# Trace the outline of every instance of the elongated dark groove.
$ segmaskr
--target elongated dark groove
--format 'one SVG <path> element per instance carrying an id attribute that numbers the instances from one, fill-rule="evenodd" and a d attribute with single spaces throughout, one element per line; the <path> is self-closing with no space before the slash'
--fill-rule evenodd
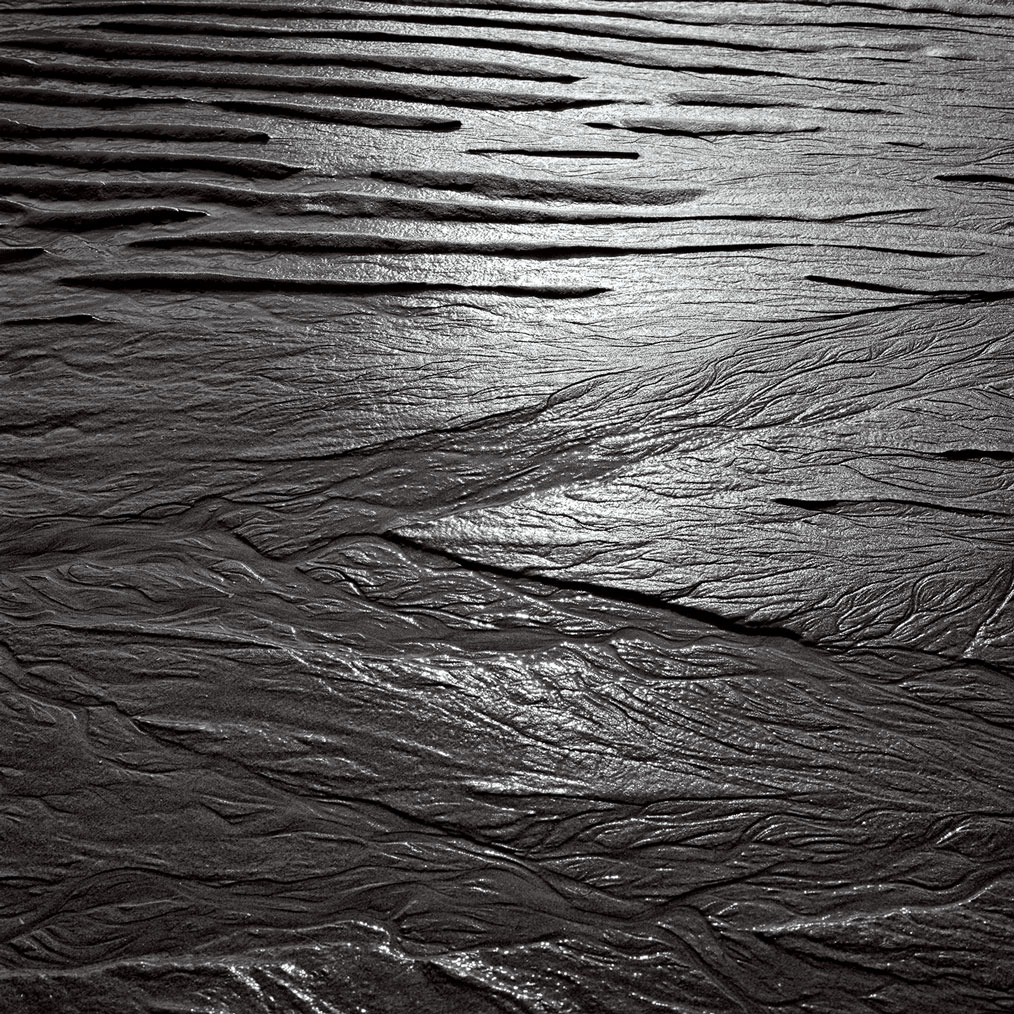
<path id="1" fill-rule="evenodd" d="M 224 111 L 277 116 L 294 119 L 304 119 L 324 123 L 372 128 L 438 132 L 452 132 L 460 129 L 462 125 L 459 119 L 428 116 L 416 116 L 399 113 L 388 113 L 339 107 L 258 100 L 221 100 L 208 103 Z"/>
<path id="2" fill-rule="evenodd" d="M 985 289 L 967 289 L 945 288 L 932 289 L 892 285 L 858 280 L 843 279 L 817 275 L 806 275 L 807 280 L 825 285 L 862 291 L 887 294 L 928 296 L 942 301 L 959 302 L 993 302 L 1014 299 L 1014 288 L 993 290 Z"/>
<path id="3" fill-rule="evenodd" d="M 587 122 L 586 126 L 594 129 L 676 137 L 701 137 L 705 138 L 766 135 L 771 136 L 813 133 L 817 133 L 824 129 L 817 125 L 790 128 L 774 126 L 707 125 L 635 123 Z"/>
<path id="4" fill-rule="evenodd" d="M 46 253 L 45 248 L 39 247 L 20 247 L 0 246 L 0 264 L 18 264 L 36 259 Z"/>
<path id="5" fill-rule="evenodd" d="M 164 97 L 144 95 L 128 96 L 92 92 L 71 88 L 59 88 L 48 86 L 36 86 L 0 84 L 0 102 L 23 103 L 31 106 L 48 105 L 60 108 L 72 107 L 102 109 L 128 109 L 149 106 L 160 106 L 186 104 L 193 101 L 184 97 Z"/>
<path id="6" fill-rule="evenodd" d="M 67 324 L 72 325 L 91 325 L 104 323 L 101 318 L 85 313 L 51 316 L 42 316 L 18 318 L 11 318 L 0 321 L 4 326 L 17 327 L 23 327 L 27 326 L 36 327 Z"/>
<path id="7" fill-rule="evenodd" d="M 470 148 L 468 154 L 500 155 L 520 155 L 543 158 L 596 159 L 607 159 L 636 160 L 641 156 L 635 151 L 626 151 L 586 149 L 513 148 L 512 148 Z"/>
<path id="8" fill-rule="evenodd" d="M 875 508 L 880 505 L 890 507 L 913 508 L 935 512 L 954 514 L 969 517 L 989 518 L 987 517 L 1011 518 L 1014 514 L 1007 512 L 962 508 L 952 505 L 934 503 L 926 501 L 887 498 L 872 500 L 839 499 L 821 500 L 800 499 L 785 497 L 776 497 L 772 501 L 780 505 L 817 513 L 826 512 L 846 511 L 854 509 Z"/>
<path id="9" fill-rule="evenodd" d="M 445 241 L 352 233 L 313 234 L 309 233 L 217 233 L 206 232 L 172 236 L 163 236 L 133 241 L 131 246 L 154 249 L 186 249 L 215 248 L 302 252 L 462 254 L 538 259 L 629 256 L 636 254 L 711 254 L 762 251 L 786 245 L 767 242 L 724 243 L 684 245 L 549 244 L 484 241 Z"/>
<path id="10" fill-rule="evenodd" d="M 114 170 L 134 170 L 152 172 L 184 172 L 202 170 L 250 179 L 285 179 L 303 171 L 301 167 L 263 159 L 250 159 L 169 151 L 156 154 L 143 152 L 114 152 L 94 150 L 17 149 L 5 148 L 0 150 L 0 160 L 12 165 L 43 165 L 64 166 L 81 169 Z"/>
<path id="11" fill-rule="evenodd" d="M 965 448 L 954 450 L 947 450 L 940 452 L 940 456 L 949 460 L 967 461 L 990 460 L 1005 462 L 1014 460 L 1014 450 Z"/>
<path id="12" fill-rule="evenodd" d="M 467 558 L 397 532 L 384 532 L 382 537 L 399 548 L 444 560 L 471 571 L 514 581 L 521 581 L 546 588 L 581 593 L 611 602 L 651 609 L 704 624 L 726 632 L 749 637 L 771 637 L 799 643 L 804 639 L 792 629 L 780 626 L 745 622 L 710 611 L 630 589 L 602 585 L 591 582 L 561 578 L 529 569 L 515 569 Z"/>
<path id="13" fill-rule="evenodd" d="M 962 174 L 939 174 L 936 179 L 947 182 L 961 182 L 987 184 L 996 184 L 1006 186 L 1014 186 L 1014 176 L 983 173 L 966 173 Z"/>
<path id="14" fill-rule="evenodd" d="M 62 277 L 61 283 L 68 286 L 93 287 L 120 290 L 190 292 L 194 293 L 243 292 L 312 293 L 337 296 L 358 297 L 457 292 L 475 292 L 522 298 L 561 299 L 578 299 L 599 295 L 609 291 L 605 287 L 585 286 L 495 285 L 401 281 L 346 281 L 268 276 L 242 276 L 203 272 L 199 273 L 140 271 L 133 272 L 119 271 Z"/>
<path id="15" fill-rule="evenodd" d="M 266 144 L 270 139 L 269 134 L 257 130 L 174 123 L 115 123 L 63 125 L 38 124 L 21 120 L 0 117 L 0 138 L 30 138 L 34 139 L 87 137 L 104 138 L 124 137 L 173 142 L 194 142 Z"/>
<path id="16" fill-rule="evenodd" d="M 90 210 L 67 210 L 63 211 L 45 210 L 23 207 L 24 214 L 18 223 L 19 227 L 43 230 L 77 232 L 110 229 L 121 229 L 139 225 L 157 225 L 182 222 L 207 216 L 208 212 L 167 206 L 148 206 Z"/>

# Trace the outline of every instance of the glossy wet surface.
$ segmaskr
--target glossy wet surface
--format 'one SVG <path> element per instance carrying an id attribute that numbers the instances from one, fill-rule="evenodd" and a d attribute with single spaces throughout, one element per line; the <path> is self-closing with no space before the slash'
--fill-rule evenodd
<path id="1" fill-rule="evenodd" d="M 523 0 L 467 5 L 116 1 L 4 6 L 0 12 L 0 267 L 3 271 L 0 665 L 4 694 L 0 1007 L 15 1012 L 262 1014 L 766 1012 L 986 1014 L 1014 1010 L 1014 724 L 1011 42 L 1014 7 L 1005 3 L 620 3 Z"/>

